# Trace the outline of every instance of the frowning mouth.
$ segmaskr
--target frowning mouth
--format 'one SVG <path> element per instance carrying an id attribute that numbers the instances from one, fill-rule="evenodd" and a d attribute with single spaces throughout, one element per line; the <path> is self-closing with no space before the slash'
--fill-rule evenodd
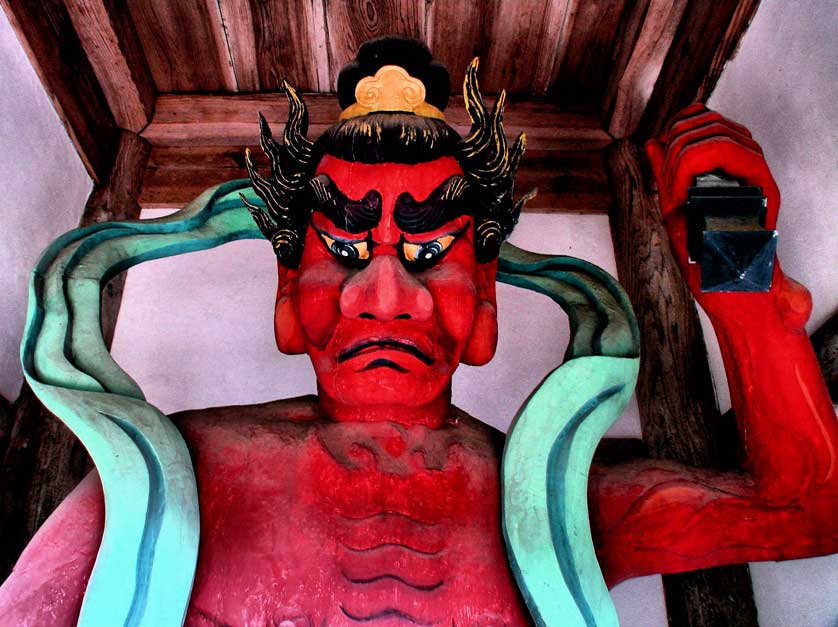
<path id="1" fill-rule="evenodd" d="M 378 350 L 387 349 L 405 352 L 414 356 L 426 365 L 430 365 L 436 360 L 432 357 L 416 346 L 403 340 L 395 339 L 379 339 L 375 340 L 367 340 L 354 345 L 339 354 L 336 362 L 341 363 L 360 355 Z"/>

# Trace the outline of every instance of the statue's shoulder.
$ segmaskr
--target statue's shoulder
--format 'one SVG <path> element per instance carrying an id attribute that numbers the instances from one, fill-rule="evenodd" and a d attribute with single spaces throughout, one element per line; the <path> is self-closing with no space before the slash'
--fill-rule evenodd
<path id="1" fill-rule="evenodd" d="M 288 443 L 308 438 L 314 425 L 322 421 L 316 396 L 310 395 L 258 404 L 214 407 L 180 412 L 171 415 L 171 419 L 181 432 L 190 448 L 216 445 L 222 442 L 235 447 L 247 447 L 259 443 L 272 442 L 276 445 L 283 442 Z"/>

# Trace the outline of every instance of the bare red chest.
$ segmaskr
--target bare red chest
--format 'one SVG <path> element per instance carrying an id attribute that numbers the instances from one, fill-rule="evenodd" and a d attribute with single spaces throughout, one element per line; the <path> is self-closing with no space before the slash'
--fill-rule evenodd
<path id="1" fill-rule="evenodd" d="M 232 428 L 221 425 L 184 430 L 196 459 L 202 518 L 201 551 L 187 625 L 372 625 L 449 625 L 480 627 L 529 624 L 508 567 L 500 529 L 497 453 L 485 430 L 468 418 L 437 430 L 384 423 L 271 423 Z"/>

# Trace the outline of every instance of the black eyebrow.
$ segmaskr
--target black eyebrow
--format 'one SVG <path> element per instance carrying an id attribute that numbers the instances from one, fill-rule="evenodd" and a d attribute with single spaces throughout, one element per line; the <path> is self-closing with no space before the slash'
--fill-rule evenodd
<path id="1" fill-rule="evenodd" d="M 372 230 L 380 221 L 382 213 L 382 198 L 379 192 L 375 190 L 370 190 L 359 200 L 353 200 L 344 195 L 330 178 L 325 174 L 320 174 L 312 179 L 309 183 L 309 188 L 314 200 L 314 210 L 322 213 L 334 223 L 337 228 L 352 233 L 361 233 Z"/>
<path id="2" fill-rule="evenodd" d="M 454 175 L 447 179 L 430 193 L 426 200 L 416 201 L 409 192 L 404 192 L 398 196 L 395 204 L 394 217 L 397 226 L 406 233 L 422 233 L 436 230 L 445 224 L 463 215 L 472 214 L 472 208 L 467 201 L 468 184 L 462 176 Z"/>

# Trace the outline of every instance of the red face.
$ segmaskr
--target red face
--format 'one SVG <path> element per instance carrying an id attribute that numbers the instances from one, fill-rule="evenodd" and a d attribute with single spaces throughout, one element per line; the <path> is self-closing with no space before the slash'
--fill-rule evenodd
<path id="1" fill-rule="evenodd" d="M 350 163 L 327 155 L 320 163 L 312 184 L 318 200 L 307 234 L 301 263 L 297 271 L 281 267 L 276 317 L 277 342 L 282 351 L 308 353 L 315 368 L 323 408 L 336 419 L 353 420 L 385 419 L 438 425 L 449 407 L 451 376 L 460 362 L 482 364 L 493 356 L 497 331 L 494 290 L 496 263 L 478 264 L 475 257 L 470 215 L 453 200 L 463 172 L 451 156 L 415 165 Z"/>

